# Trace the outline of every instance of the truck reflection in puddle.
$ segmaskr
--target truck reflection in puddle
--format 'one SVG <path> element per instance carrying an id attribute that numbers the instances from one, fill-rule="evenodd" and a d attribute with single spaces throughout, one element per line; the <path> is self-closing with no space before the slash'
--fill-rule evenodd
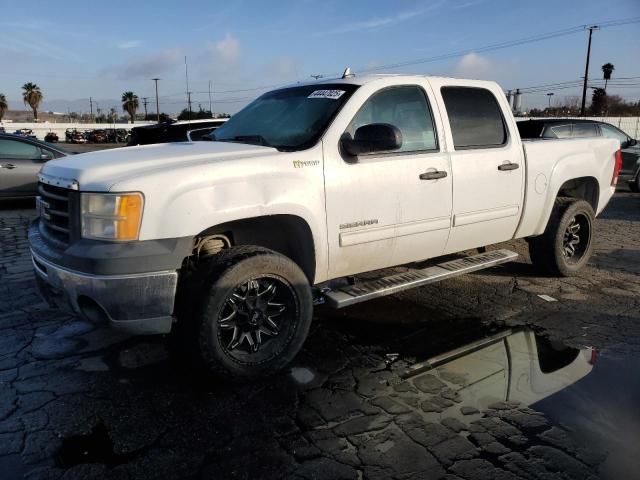
<path id="1" fill-rule="evenodd" d="M 433 384 L 435 378 L 455 391 L 455 400 L 466 407 L 482 410 L 495 406 L 497 402 L 512 402 L 502 405 L 503 409 L 511 405 L 528 406 L 547 397 L 576 382 L 591 372 L 596 353 L 592 348 L 575 349 L 556 343 L 527 330 L 515 331 L 508 330 L 490 337 L 464 346 L 411 367 L 403 376 L 420 390 L 423 384 Z M 437 412 L 457 417 L 461 416 L 460 409 L 452 408 Z"/>
<path id="2" fill-rule="evenodd" d="M 589 478 L 595 475 L 603 456 L 589 451 L 570 437 L 567 431 L 551 423 L 544 415 L 530 406 L 577 382 L 592 371 L 595 352 L 592 348 L 572 349 L 537 336 L 530 330 L 506 330 L 490 337 L 470 343 L 411 366 L 398 377 L 390 372 L 371 372 L 365 377 L 358 378 L 357 390 L 370 398 L 370 404 L 385 411 L 376 415 L 365 403 L 359 408 L 366 416 L 351 418 L 331 428 L 344 443 L 343 453 L 353 446 L 368 478 L 378 475 L 404 475 L 418 471 L 427 478 L 436 478 L 448 471 L 462 478 L 486 478 L 505 475 L 505 469 L 522 478 L 552 478 L 558 471 L 567 472 L 567 478 Z M 315 389 L 306 400 L 326 421 L 332 421 L 331 415 L 341 404 L 345 410 L 348 398 L 338 391 L 328 396 Z M 313 443 L 316 436 L 326 442 L 326 434 L 313 430 L 306 433 Z"/>

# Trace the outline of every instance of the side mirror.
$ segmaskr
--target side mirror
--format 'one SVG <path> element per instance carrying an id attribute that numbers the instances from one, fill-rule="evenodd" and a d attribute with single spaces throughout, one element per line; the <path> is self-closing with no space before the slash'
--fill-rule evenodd
<path id="1" fill-rule="evenodd" d="M 638 142 L 636 139 L 629 139 L 625 146 L 622 148 L 627 148 L 635 146 L 639 143 Z"/>
<path id="2" fill-rule="evenodd" d="M 402 146 L 402 134 L 398 128 L 390 124 L 378 123 L 365 125 L 357 129 L 353 138 L 348 134 L 343 135 L 340 141 L 340 146 L 348 155 L 352 156 L 397 150 Z"/>
<path id="3" fill-rule="evenodd" d="M 43 161 L 47 161 L 53 159 L 53 156 L 49 153 L 42 153 L 40 156 L 40 160 Z"/>

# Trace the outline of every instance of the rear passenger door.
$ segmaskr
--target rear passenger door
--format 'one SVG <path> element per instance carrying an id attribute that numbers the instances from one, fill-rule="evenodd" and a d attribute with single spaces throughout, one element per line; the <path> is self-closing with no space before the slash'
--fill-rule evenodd
<path id="1" fill-rule="evenodd" d="M 525 169 L 522 147 L 517 138 L 510 133 L 516 131 L 514 121 L 508 126 L 501 109 L 506 108 L 506 100 L 501 107 L 495 94 L 490 89 L 468 86 L 441 86 L 445 114 L 450 125 L 453 144 L 450 148 L 453 177 L 453 214 L 452 229 L 446 248 L 447 254 L 511 239 L 515 233 L 521 215 Z"/>

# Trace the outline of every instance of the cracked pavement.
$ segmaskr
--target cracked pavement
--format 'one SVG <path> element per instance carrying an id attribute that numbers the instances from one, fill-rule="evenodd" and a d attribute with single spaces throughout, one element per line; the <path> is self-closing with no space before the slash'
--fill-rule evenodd
<path id="1" fill-rule="evenodd" d="M 522 254 L 517 262 L 337 311 L 319 307 L 305 348 L 288 371 L 274 377 L 241 385 L 208 378 L 187 369 L 168 355 L 165 337 L 130 337 L 81 321 L 45 306 L 36 293 L 25 231 L 34 214 L 31 203 L 3 205 L 0 213 L 0 478 L 59 479 L 215 478 L 220 479 L 279 478 L 306 479 L 548 479 L 631 478 L 639 474 L 637 437 L 640 414 L 623 401 L 607 403 L 605 414 L 616 409 L 625 414 L 631 440 L 619 444 L 607 435 L 592 435 L 582 416 L 572 424 L 562 407 L 580 413 L 584 389 L 611 379 L 611 397 L 637 394 L 640 351 L 640 195 L 620 191 L 597 222 L 596 251 L 588 267 L 575 278 L 539 278 L 530 266 L 524 241 L 509 242 L 492 248 L 510 248 Z M 621 365 L 629 366 L 626 378 L 609 373 L 627 371 Z M 557 301 L 546 301 L 538 295 L 548 295 Z"/>

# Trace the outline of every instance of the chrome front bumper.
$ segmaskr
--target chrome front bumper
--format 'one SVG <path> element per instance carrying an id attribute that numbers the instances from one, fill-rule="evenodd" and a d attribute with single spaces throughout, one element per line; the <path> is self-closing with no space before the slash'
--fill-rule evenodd
<path id="1" fill-rule="evenodd" d="M 169 271 L 124 275 L 92 275 L 63 268 L 41 258 L 32 251 L 32 260 L 40 293 L 49 304 L 96 323 L 107 323 L 116 328 L 135 334 L 152 334 L 167 333 L 171 330 L 178 275 L 176 271 Z"/>

